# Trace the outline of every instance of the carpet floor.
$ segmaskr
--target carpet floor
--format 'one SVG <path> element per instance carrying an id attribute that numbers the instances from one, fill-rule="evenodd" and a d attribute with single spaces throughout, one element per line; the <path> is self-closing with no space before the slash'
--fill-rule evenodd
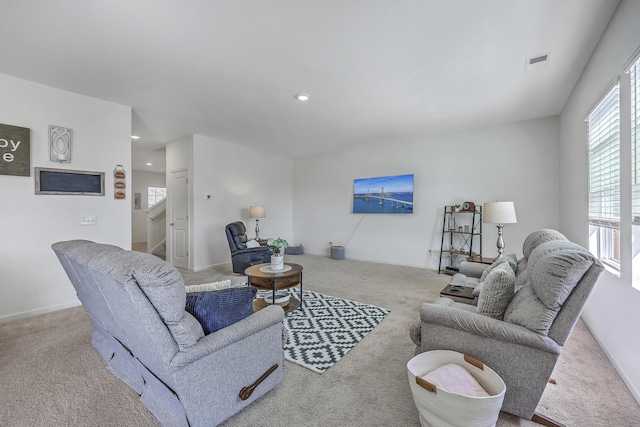
<path id="1" fill-rule="evenodd" d="M 415 347 L 408 335 L 409 324 L 417 319 L 422 303 L 435 300 L 450 278 L 425 269 L 346 260 L 331 260 L 328 256 L 287 256 L 286 260 L 304 265 L 304 289 L 390 309 L 387 317 L 337 363 L 321 375 L 290 362 L 285 362 L 284 383 L 225 422 L 222 426 L 419 426 L 418 413 L 414 405 L 408 383 L 406 365 L 413 355 Z M 136 393 L 108 372 L 103 361 L 90 344 L 91 324 L 81 306 L 0 324 L 0 426 L 155 426 L 160 425 L 140 402 Z M 583 323 L 579 322 L 564 349 L 553 375 L 557 383 L 548 385 L 538 408 L 541 413 L 571 426 L 640 426 L 640 408 Z M 234 282 L 246 280 L 243 276 L 231 274 L 230 266 L 196 273 L 182 272 L 187 284 L 205 283 L 229 278 Z M 533 422 L 501 413 L 497 425 L 501 427 L 538 426 Z"/>

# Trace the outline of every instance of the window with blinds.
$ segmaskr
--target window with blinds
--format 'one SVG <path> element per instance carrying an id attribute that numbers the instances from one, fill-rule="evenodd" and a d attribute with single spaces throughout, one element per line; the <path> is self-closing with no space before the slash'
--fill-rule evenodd
<path id="1" fill-rule="evenodd" d="M 589 156 L 589 222 L 594 225 L 615 229 L 619 229 L 620 219 L 620 117 L 619 86 L 617 85 L 611 89 L 587 117 Z"/>
<path id="2" fill-rule="evenodd" d="M 630 77 L 631 99 L 631 125 L 632 173 L 632 220 L 635 225 L 640 225 L 640 57 L 630 68 L 628 72 Z"/>

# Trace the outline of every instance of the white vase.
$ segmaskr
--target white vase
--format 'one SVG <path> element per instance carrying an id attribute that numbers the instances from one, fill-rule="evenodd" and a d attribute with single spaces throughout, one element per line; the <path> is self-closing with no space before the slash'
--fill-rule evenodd
<path id="1" fill-rule="evenodd" d="M 283 254 L 273 254 L 271 257 L 271 269 L 274 270 L 282 270 L 284 266 L 284 258 Z"/>

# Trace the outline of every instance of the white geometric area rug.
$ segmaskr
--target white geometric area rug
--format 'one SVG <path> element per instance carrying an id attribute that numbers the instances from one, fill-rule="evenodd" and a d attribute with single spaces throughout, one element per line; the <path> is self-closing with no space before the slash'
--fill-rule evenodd
<path id="1" fill-rule="evenodd" d="M 288 331 L 288 340 L 284 350 L 286 359 L 320 374 L 335 364 L 339 360 L 378 324 L 383 320 L 390 311 L 384 308 L 325 295 L 320 293 L 303 290 L 304 308 L 287 313 L 284 323 Z M 293 297 L 299 298 L 299 291 L 295 289 L 289 293 Z"/>

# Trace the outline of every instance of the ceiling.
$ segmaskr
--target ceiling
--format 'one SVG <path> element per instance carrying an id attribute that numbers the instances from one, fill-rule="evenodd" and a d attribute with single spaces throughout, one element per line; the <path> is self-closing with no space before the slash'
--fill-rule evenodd
<path id="1" fill-rule="evenodd" d="M 619 2 L 615 0 L 230 0 L 0 0 L 0 73 L 133 107 L 132 133 L 142 137 L 133 143 L 133 170 L 144 170 L 146 158 L 164 159 L 163 147 L 167 142 L 194 133 L 271 152 L 297 157 L 392 141 L 419 140 L 427 136 L 559 114 Z M 525 72 L 526 59 L 548 53 L 550 61 L 543 67 Z M 310 101 L 300 102 L 293 96 L 301 92 L 309 93 Z M 148 170 L 164 170 L 163 161 Z"/>

